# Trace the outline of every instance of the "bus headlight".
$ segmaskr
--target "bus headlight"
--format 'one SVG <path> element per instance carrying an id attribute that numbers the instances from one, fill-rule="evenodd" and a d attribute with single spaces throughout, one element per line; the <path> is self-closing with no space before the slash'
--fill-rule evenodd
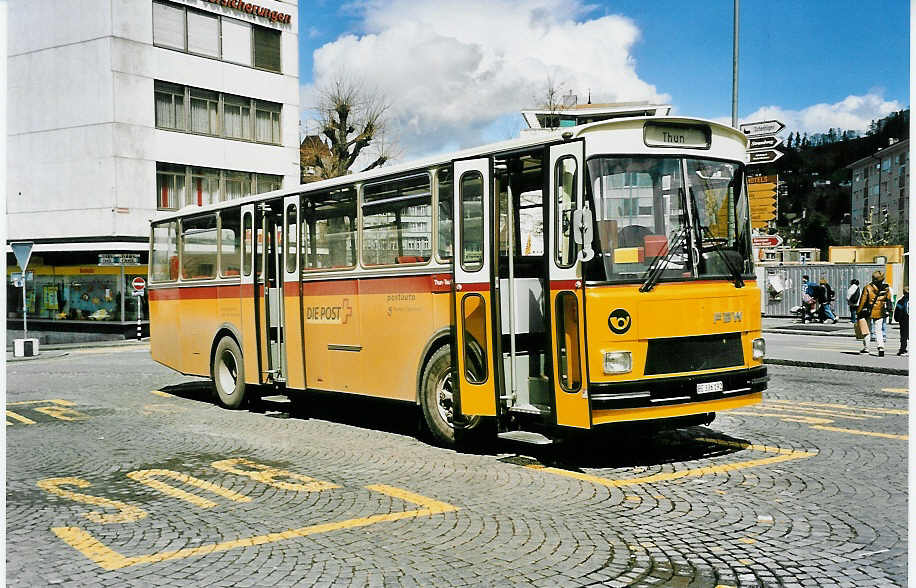
<path id="1" fill-rule="evenodd" d="M 755 338 L 752 343 L 752 358 L 755 360 L 760 360 L 764 358 L 766 352 L 766 348 L 765 339 L 761 338 Z"/>
<path id="2" fill-rule="evenodd" d="M 632 371 L 632 355 L 630 351 L 603 351 L 604 361 L 604 373 L 609 375 L 612 374 L 623 374 Z"/>

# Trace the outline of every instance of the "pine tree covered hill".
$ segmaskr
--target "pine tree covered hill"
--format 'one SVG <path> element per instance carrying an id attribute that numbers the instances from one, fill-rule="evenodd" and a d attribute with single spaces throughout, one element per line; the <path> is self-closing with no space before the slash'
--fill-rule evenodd
<path id="1" fill-rule="evenodd" d="M 777 227 L 783 227 L 792 219 L 796 219 L 806 210 L 806 215 L 801 227 L 800 246 L 819 247 L 823 249 L 832 244 L 840 244 L 838 239 L 831 239 L 828 227 L 839 226 L 845 215 L 850 212 L 851 171 L 845 166 L 889 146 L 890 140 L 907 140 L 909 133 L 909 109 L 896 112 L 878 121 L 872 121 L 865 135 L 861 136 L 855 131 L 832 129 L 825 133 L 810 136 L 796 132 L 789 134 L 782 147 L 785 156 L 769 166 L 760 166 L 756 171 L 769 174 L 778 173 L 780 180 L 786 182 L 786 190 L 779 198 Z"/>

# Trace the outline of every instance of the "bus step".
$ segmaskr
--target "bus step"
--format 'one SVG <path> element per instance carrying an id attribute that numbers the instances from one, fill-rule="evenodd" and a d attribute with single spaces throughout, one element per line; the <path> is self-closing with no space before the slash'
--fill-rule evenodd
<path id="1" fill-rule="evenodd" d="M 498 433 L 498 438 L 524 443 L 542 445 L 553 444 L 553 440 L 537 432 L 516 430 Z"/>
<path id="2" fill-rule="evenodd" d="M 538 415 L 547 414 L 550 412 L 549 408 L 542 408 L 536 405 L 530 404 L 526 404 L 522 405 L 516 405 L 509 408 L 509 411 L 518 413 Z"/>

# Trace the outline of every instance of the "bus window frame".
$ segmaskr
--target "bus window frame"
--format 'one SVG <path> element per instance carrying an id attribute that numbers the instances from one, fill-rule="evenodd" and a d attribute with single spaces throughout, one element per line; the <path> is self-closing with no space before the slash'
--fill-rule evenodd
<path id="1" fill-rule="evenodd" d="M 357 243 L 359 248 L 358 263 L 360 268 L 370 270 L 385 268 L 418 267 L 429 265 L 435 257 L 433 231 L 435 226 L 434 215 L 433 174 L 427 169 L 421 171 L 375 179 L 370 182 L 362 182 L 358 184 L 358 238 Z M 364 224 L 364 206 L 371 207 L 392 199 L 381 199 L 377 201 L 365 202 L 364 196 L 366 187 L 420 177 L 427 176 L 430 213 L 429 237 L 430 255 L 425 261 L 387 264 L 368 264 L 363 256 L 365 243 Z"/>
<path id="2" fill-rule="evenodd" d="M 440 238 L 442 234 L 440 225 L 441 219 L 439 214 L 442 201 L 439 186 L 439 172 L 446 172 L 453 176 L 451 163 L 431 169 L 431 174 L 434 180 L 434 204 L 433 217 L 434 249 L 434 257 L 437 263 L 442 264 L 453 264 L 454 257 L 453 227 L 450 227 L 447 234 L 451 236 L 452 256 L 448 257 L 441 256 Z M 452 186 L 452 194 L 446 201 L 448 205 L 453 206 L 454 190 L 454 178 L 450 177 L 450 182 Z M 455 214 L 453 209 L 451 221 L 454 225 L 455 219 Z"/>
<path id="3" fill-rule="evenodd" d="M 459 231 L 462 236 L 462 246 L 460 254 L 453 249 L 453 255 L 458 256 L 461 269 L 466 272 L 471 273 L 480 271 L 485 265 L 484 253 L 485 251 L 485 239 L 487 239 L 486 228 L 482 221 L 480 230 L 481 258 L 472 266 L 466 265 L 464 245 L 466 241 L 465 236 L 465 218 L 464 214 L 465 206 L 465 202 L 464 193 L 462 187 L 465 177 L 476 175 L 480 182 L 481 198 L 481 207 L 489 205 L 483 197 L 485 180 L 481 172 L 477 170 L 469 170 L 462 173 L 457 183 L 453 179 L 453 189 L 459 189 L 460 219 Z M 482 209 L 480 219 L 484 218 Z M 453 215 L 457 216 L 456 211 L 453 211 Z"/>
<path id="4" fill-rule="evenodd" d="M 360 207 L 362 182 L 346 183 L 317 190 L 308 191 L 300 193 L 298 215 L 299 213 L 299 270 L 303 275 L 327 272 L 345 272 L 352 271 L 360 267 L 360 261 L 358 253 L 361 247 L 360 225 L 361 221 L 361 211 Z M 304 211 L 308 208 L 305 201 L 315 195 L 325 194 L 348 189 L 353 190 L 355 194 L 354 204 L 355 208 L 355 214 L 353 218 L 354 225 L 353 236 L 353 246 L 356 252 L 353 264 L 342 267 L 314 268 L 305 267 L 307 256 L 303 254 L 302 248 L 308 246 L 308 242 L 302 237 L 305 233 L 302 229 L 302 224 L 306 218 Z M 311 239 L 312 230 L 307 233 Z"/>
<path id="5" fill-rule="evenodd" d="M 179 237 L 181 228 L 180 225 L 180 218 L 171 218 L 162 221 L 151 223 L 151 231 L 150 248 L 148 258 L 150 261 L 148 265 L 148 275 L 150 283 L 162 284 L 163 283 L 175 283 L 179 281 L 180 273 L 180 254 Z M 155 236 L 155 231 L 157 227 L 167 226 L 174 224 L 175 230 L 175 256 L 177 260 L 177 272 L 175 278 L 157 279 L 153 278 L 153 269 L 154 265 L 152 261 L 155 256 L 155 247 L 156 243 Z M 166 275 L 170 275 L 169 259 L 166 262 Z"/>
<path id="6" fill-rule="evenodd" d="M 218 265 L 219 261 L 219 225 L 218 212 L 216 210 L 199 214 L 180 218 L 179 249 L 179 282 L 199 282 L 219 279 Z M 213 275 L 209 276 L 184 278 L 184 269 L 185 221 L 192 221 L 206 217 L 213 216 L 216 224 L 215 228 L 213 229 L 216 234 L 216 260 Z"/>
<path id="7" fill-rule="evenodd" d="M 224 208 L 217 211 L 217 229 L 218 233 L 217 248 L 218 270 L 217 276 L 221 279 L 238 279 L 242 274 L 241 262 L 239 265 L 239 273 L 235 275 L 228 275 L 224 274 L 223 252 L 223 217 L 226 212 L 238 212 L 239 218 L 239 246 L 238 253 L 240 261 L 242 254 L 242 239 L 243 241 L 242 215 L 240 207 L 233 207 L 229 208 Z"/>

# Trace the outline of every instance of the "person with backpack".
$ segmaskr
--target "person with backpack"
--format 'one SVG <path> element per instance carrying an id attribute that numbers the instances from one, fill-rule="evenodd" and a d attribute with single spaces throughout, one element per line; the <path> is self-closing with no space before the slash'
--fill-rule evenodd
<path id="1" fill-rule="evenodd" d="M 849 309 L 851 322 L 855 323 L 856 320 L 857 308 L 861 291 L 859 285 L 859 279 L 852 279 L 847 290 L 847 302 Z"/>
<path id="2" fill-rule="evenodd" d="M 831 305 L 836 297 L 836 293 L 829 284 L 826 278 L 822 277 L 819 281 L 819 285 L 820 291 L 818 295 L 819 300 L 818 301 L 821 305 L 822 322 L 830 319 L 834 324 L 838 322 Z"/>
<path id="3" fill-rule="evenodd" d="M 879 357 L 884 357 L 884 345 L 885 339 L 883 330 L 885 321 L 885 309 L 889 300 L 890 287 L 884 281 L 884 273 L 879 270 L 873 272 L 871 282 L 864 287 L 857 309 L 857 319 L 871 319 L 870 331 L 875 337 Z M 869 353 L 868 344 L 869 338 L 864 338 L 861 353 Z"/>
<path id="4" fill-rule="evenodd" d="M 900 347 L 897 354 L 898 356 L 907 354 L 908 328 L 908 306 L 909 302 L 908 297 L 909 291 L 908 287 L 903 287 L 903 295 L 897 302 L 894 312 L 894 320 L 898 323 L 900 330 Z"/>

